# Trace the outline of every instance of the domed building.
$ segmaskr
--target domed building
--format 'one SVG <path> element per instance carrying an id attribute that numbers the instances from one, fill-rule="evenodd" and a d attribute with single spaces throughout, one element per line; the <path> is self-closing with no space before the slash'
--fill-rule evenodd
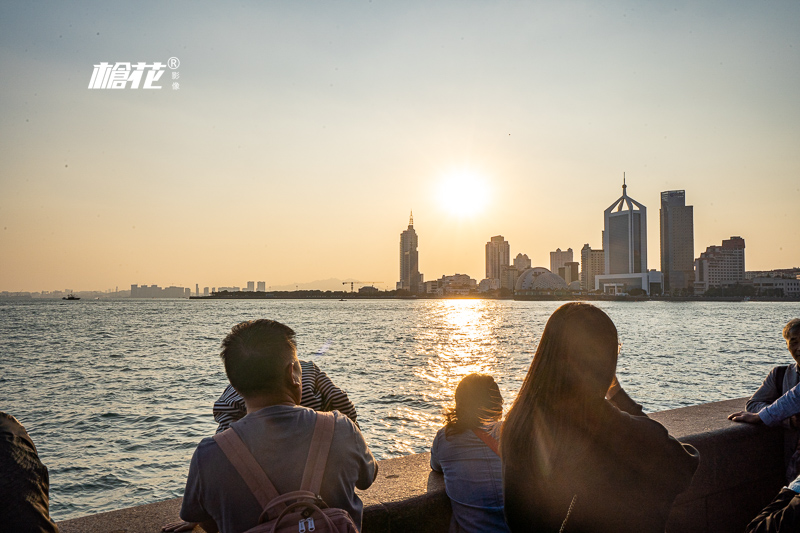
<path id="1" fill-rule="evenodd" d="M 518 278 L 515 287 L 515 294 L 529 294 L 538 291 L 551 291 L 567 289 L 568 286 L 565 280 L 544 267 L 527 268 Z"/>
<path id="2" fill-rule="evenodd" d="M 582 290 L 581 286 L 581 282 L 578 280 L 574 280 L 576 281 L 572 281 L 568 286 L 568 289 L 572 292 L 578 292 Z"/>

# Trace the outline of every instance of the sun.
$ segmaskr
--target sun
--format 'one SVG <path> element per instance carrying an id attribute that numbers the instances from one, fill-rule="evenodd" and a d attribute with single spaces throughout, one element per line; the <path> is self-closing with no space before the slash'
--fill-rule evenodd
<path id="1" fill-rule="evenodd" d="M 444 210 L 451 214 L 460 217 L 468 217 L 476 215 L 483 211 L 489 199 L 489 189 L 484 178 L 472 170 L 461 169 L 452 171 L 443 176 L 437 191 L 437 200 Z"/>

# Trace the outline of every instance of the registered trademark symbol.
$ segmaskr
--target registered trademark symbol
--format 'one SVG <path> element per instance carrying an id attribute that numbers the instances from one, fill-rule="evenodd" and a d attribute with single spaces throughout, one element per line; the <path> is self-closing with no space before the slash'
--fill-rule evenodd
<path id="1" fill-rule="evenodd" d="M 168 61 L 168 65 L 170 69 L 176 69 L 180 66 L 180 62 L 178 58 L 176 57 L 170 57 Z"/>

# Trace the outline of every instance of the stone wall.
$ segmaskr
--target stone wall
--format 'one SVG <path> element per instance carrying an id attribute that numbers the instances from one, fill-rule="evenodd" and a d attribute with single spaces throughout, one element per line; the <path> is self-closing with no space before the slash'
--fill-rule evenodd
<path id="1" fill-rule="evenodd" d="M 709 533 L 742 532 L 745 526 L 777 493 L 783 484 L 783 430 L 728 422 L 725 416 L 744 407 L 744 398 L 655 413 L 651 416 L 663 424 L 673 436 L 693 445 L 701 452 L 701 463 L 690 488 L 676 499 L 667 530 L 680 533 Z M 369 490 L 359 492 L 365 506 L 363 533 L 396 532 L 447 532 L 450 518 L 449 501 L 445 495 L 442 476 L 429 469 L 429 454 L 416 454 L 380 462 L 378 479 Z M 59 522 L 62 533 L 156 533 L 166 522 L 178 520 L 180 498 L 172 500 Z"/>

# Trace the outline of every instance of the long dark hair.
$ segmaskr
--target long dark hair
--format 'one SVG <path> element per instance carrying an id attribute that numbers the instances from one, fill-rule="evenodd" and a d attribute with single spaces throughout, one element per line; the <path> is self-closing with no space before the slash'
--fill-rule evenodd
<path id="1" fill-rule="evenodd" d="M 482 425 L 488 422 L 499 420 L 502 414 L 502 408 L 503 400 L 498 386 L 493 377 L 489 375 L 473 373 L 463 378 L 458 385 L 455 394 L 455 407 L 445 412 L 445 433 L 447 437 L 462 433 L 468 430 L 477 429 Z"/>
<path id="2" fill-rule="evenodd" d="M 529 370 L 518 395 L 508 414 L 502 431 L 501 448 L 503 457 L 513 457 L 523 461 L 534 461 L 535 470 L 547 474 L 567 444 L 567 433 L 571 430 L 594 432 L 595 415 L 615 374 L 618 341 L 616 328 L 610 318 L 599 308 L 585 303 L 573 302 L 560 306 L 548 320 Z"/>

